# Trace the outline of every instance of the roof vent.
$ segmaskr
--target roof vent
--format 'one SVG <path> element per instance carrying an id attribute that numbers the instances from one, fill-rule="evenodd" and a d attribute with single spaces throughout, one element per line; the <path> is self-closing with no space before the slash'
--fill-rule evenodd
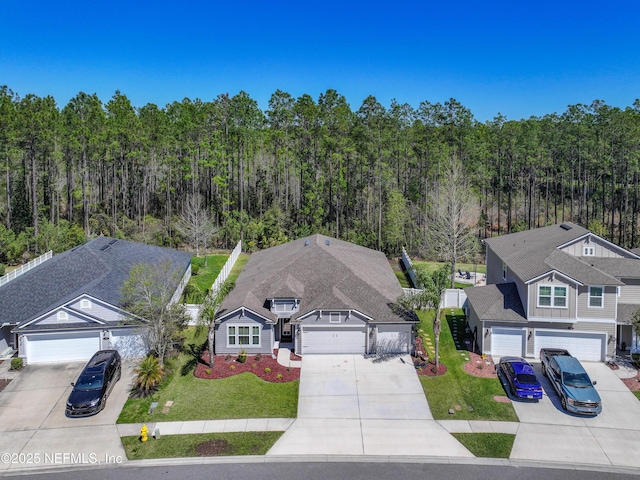
<path id="1" fill-rule="evenodd" d="M 568 224 L 564 223 L 563 222 L 560 226 L 560 228 L 564 229 L 565 230 L 571 230 L 572 228 L 572 226 Z"/>
<path id="2" fill-rule="evenodd" d="M 109 247 L 118 242 L 118 239 L 111 239 L 108 243 L 108 244 L 101 247 L 100 250 L 103 251 L 107 250 Z"/>
<path id="3" fill-rule="evenodd" d="M 305 242 L 304 246 L 308 246 L 310 244 L 310 240 L 308 238 Z"/>
<path id="4" fill-rule="evenodd" d="M 325 243 L 328 247 L 330 244 L 330 243 L 329 239 L 327 239 L 326 238 Z"/>

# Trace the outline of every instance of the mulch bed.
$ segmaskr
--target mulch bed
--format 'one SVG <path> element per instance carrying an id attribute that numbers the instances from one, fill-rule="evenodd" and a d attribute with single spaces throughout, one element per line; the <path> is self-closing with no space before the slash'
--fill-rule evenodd
<path id="1" fill-rule="evenodd" d="M 285 367 L 277 363 L 277 360 L 270 355 L 252 356 L 248 355 L 244 363 L 237 361 L 237 356 L 215 356 L 214 367 L 210 368 L 208 364 L 209 356 L 208 351 L 205 351 L 199 361 L 194 373 L 196 377 L 206 379 L 220 379 L 225 378 L 245 372 L 249 372 L 268 382 L 279 383 L 292 381 L 300 379 L 300 369 Z"/>
<path id="2" fill-rule="evenodd" d="M 416 356 L 412 356 L 413 363 L 419 376 L 437 376 L 442 375 L 447 372 L 447 367 L 441 363 L 439 364 L 437 369 L 434 361 L 429 361 L 424 355 L 425 350 L 420 336 L 416 336 Z"/>
<path id="3" fill-rule="evenodd" d="M 10 380 L 6 380 L 0 379 L 0 392 L 4 390 L 4 388 L 12 381 Z"/>
<path id="4" fill-rule="evenodd" d="M 481 355 L 469 351 L 468 353 L 470 360 L 464 364 L 464 368 L 465 372 L 476 377 L 487 378 L 497 378 L 497 374 L 495 369 L 495 365 L 490 355 L 483 360 Z M 485 363 L 489 361 L 489 364 Z"/>
<path id="5" fill-rule="evenodd" d="M 302 359 L 302 357 L 298 355 L 297 355 L 292 351 L 291 350 L 290 356 L 290 360 L 293 361 L 301 361 Z"/>
<path id="6" fill-rule="evenodd" d="M 640 391 L 640 375 L 637 374 L 635 377 L 627 378 L 622 379 L 623 382 L 627 387 L 630 391 Z"/>

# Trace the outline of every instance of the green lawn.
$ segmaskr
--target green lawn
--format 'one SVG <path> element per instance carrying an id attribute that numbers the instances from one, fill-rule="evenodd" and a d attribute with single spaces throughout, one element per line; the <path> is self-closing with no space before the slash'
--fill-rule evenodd
<path id="1" fill-rule="evenodd" d="M 210 255 L 206 257 L 207 262 L 207 266 L 205 266 L 205 257 L 192 257 L 192 265 L 196 265 L 200 267 L 197 275 L 192 275 L 190 282 L 197 286 L 200 291 L 204 292 L 209 289 L 224 266 L 230 255 L 225 254 L 218 254 L 214 255 Z"/>
<path id="2" fill-rule="evenodd" d="M 194 376 L 194 354 L 181 353 L 172 363 L 172 374 L 155 394 L 143 399 L 131 398 L 127 400 L 116 423 L 134 423 L 145 422 L 248 418 L 293 418 L 297 416 L 298 393 L 299 381 L 280 383 L 265 382 L 249 372 L 218 380 L 199 379 Z M 196 328 L 188 328 L 187 332 L 188 338 L 186 345 L 192 345 L 196 353 L 206 340 L 206 329 L 200 328 L 198 334 Z M 162 413 L 162 408 L 157 408 L 153 414 L 149 414 L 148 410 L 152 402 L 158 402 L 161 407 L 169 400 L 175 402 L 168 413 Z"/>
<path id="3" fill-rule="evenodd" d="M 632 393 L 640 400 L 640 391 L 633 391 Z"/>
<path id="4" fill-rule="evenodd" d="M 405 274 L 404 271 L 394 271 L 395 274 L 402 288 L 412 288 L 412 285 L 411 285 L 409 280 Z"/>
<path id="5" fill-rule="evenodd" d="M 129 436 L 121 438 L 128 460 L 182 457 L 192 457 L 201 456 L 198 451 L 198 446 L 206 442 L 211 442 L 215 450 L 215 456 L 264 455 L 280 437 L 283 432 L 234 432 L 232 433 L 220 433 L 198 434 L 161 436 L 156 440 L 150 436 L 146 442 L 141 442 L 137 436 Z"/>
<path id="6" fill-rule="evenodd" d="M 494 458 L 509 458 L 513 445 L 516 436 L 511 434 L 491 433 L 453 433 L 452 435 L 457 439 L 472 453 L 477 457 Z"/>
<path id="7" fill-rule="evenodd" d="M 228 279 L 231 281 L 235 282 L 238 276 L 247 262 L 250 257 L 251 256 L 247 254 L 241 253 L 235 263 L 232 269 Z"/>
<path id="8" fill-rule="evenodd" d="M 421 376 L 420 380 L 427 397 L 433 415 L 435 419 L 519 421 L 512 404 L 496 402 L 493 398 L 496 394 L 504 397 L 505 393 L 498 379 L 479 378 L 468 374 L 462 369 L 465 361 L 462 354 L 466 350 L 457 350 L 451 332 L 451 325 L 455 322 L 464 327 L 464 312 L 460 309 L 454 309 L 454 313 L 450 315 L 451 309 L 447 309 L 443 314 L 440 341 L 440 361 L 447 366 L 447 372 L 443 375 L 432 377 Z M 428 335 L 434 344 L 432 321 L 433 312 L 419 311 L 418 315 L 420 319 L 419 328 L 423 335 Z M 453 415 L 447 412 L 452 408 L 456 411 Z"/>
<path id="9" fill-rule="evenodd" d="M 486 274 L 486 264 L 472 264 L 458 263 L 456 266 L 456 273 L 459 268 L 463 272 L 469 271 L 472 275 L 475 271 L 478 274 Z M 422 267 L 426 268 L 429 273 L 432 273 L 445 264 L 444 262 L 436 262 L 416 260 L 412 260 L 413 265 Z"/>

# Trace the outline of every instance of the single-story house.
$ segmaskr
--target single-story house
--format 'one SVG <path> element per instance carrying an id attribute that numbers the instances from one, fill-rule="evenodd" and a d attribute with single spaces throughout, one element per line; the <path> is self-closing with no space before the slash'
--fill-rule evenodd
<path id="1" fill-rule="evenodd" d="M 412 328 L 418 319 L 412 314 L 398 313 L 393 306 L 403 291 L 384 253 L 321 235 L 313 235 L 255 253 L 250 258 L 237 280 L 235 287 L 224 300 L 216 321 L 215 354 L 236 354 L 243 348 L 249 354 L 270 353 L 282 343 L 291 344 L 296 354 L 328 354 L 407 353 L 413 350 Z"/>
<path id="2" fill-rule="evenodd" d="M 106 237 L 98 237 L 41 263 L 0 287 L 0 349 L 13 348 L 28 364 L 87 360 L 99 349 L 117 348 L 124 357 L 146 355 L 146 348 L 143 336 L 130 320 L 131 315 L 121 307 L 121 289 L 133 266 L 143 263 L 158 264 L 169 261 L 182 275 L 181 280 L 176 282 L 173 301 L 177 301 L 191 273 L 191 254 L 174 250 Z"/>

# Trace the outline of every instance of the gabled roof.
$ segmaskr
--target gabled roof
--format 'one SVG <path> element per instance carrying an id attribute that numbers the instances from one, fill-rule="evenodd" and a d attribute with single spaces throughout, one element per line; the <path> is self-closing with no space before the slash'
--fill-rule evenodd
<path id="1" fill-rule="evenodd" d="M 622 285 L 613 272 L 608 270 L 606 262 L 593 263 L 594 257 L 576 257 L 557 249 L 561 246 L 567 245 L 581 238 L 592 234 L 587 230 L 570 222 L 530 230 L 487 239 L 483 242 L 506 263 L 508 268 L 524 282 L 528 282 L 545 274 L 554 271 L 564 274 L 581 284 L 598 285 Z M 636 259 L 624 259 L 629 262 L 634 263 Z"/>
<path id="2" fill-rule="evenodd" d="M 237 280 L 235 287 L 223 302 L 220 315 L 225 316 L 242 305 L 268 318 L 277 318 L 269 309 L 268 298 L 297 298 L 301 300 L 298 312 L 293 316 L 293 320 L 317 309 L 356 310 L 372 318 L 377 322 L 397 323 L 406 321 L 392 312 L 391 305 L 404 293 L 383 253 L 343 241 L 320 235 L 313 235 L 252 254 Z"/>
<path id="3" fill-rule="evenodd" d="M 91 241 L 55 256 L 4 285 L 0 289 L 0 323 L 16 323 L 21 324 L 46 313 L 84 294 L 88 294 L 95 298 L 117 307 L 121 307 L 121 286 L 128 279 L 131 267 L 142 262 L 155 264 L 171 261 L 175 268 L 184 273 L 190 265 L 191 254 L 174 250 L 105 237 L 99 237 Z"/>
<path id="4" fill-rule="evenodd" d="M 495 321 L 519 323 L 526 323 L 527 321 L 523 307 L 515 283 L 505 283 L 503 284 L 493 284 L 485 286 L 474 287 L 465 289 L 469 303 L 470 303 L 481 321 L 491 320 Z"/>

